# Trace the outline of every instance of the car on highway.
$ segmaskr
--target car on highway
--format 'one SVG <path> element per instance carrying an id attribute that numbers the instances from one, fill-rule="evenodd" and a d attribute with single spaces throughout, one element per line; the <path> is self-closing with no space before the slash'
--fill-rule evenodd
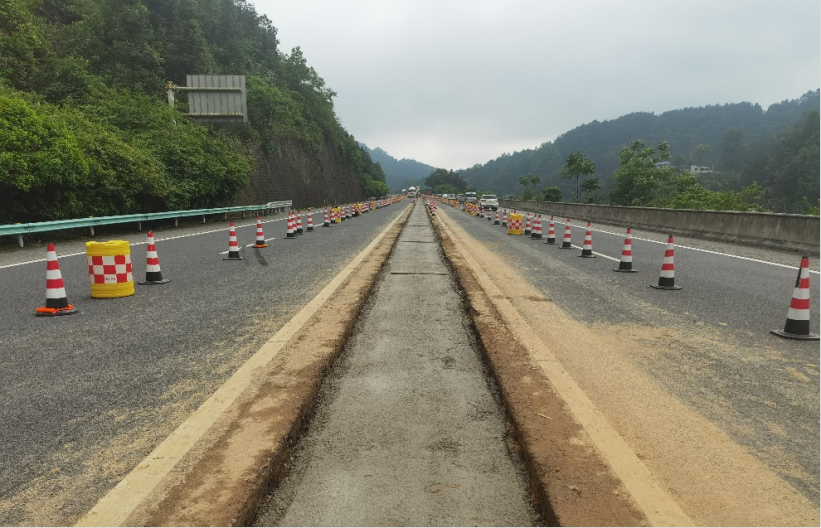
<path id="1" fill-rule="evenodd" d="M 457 197 L 457 201 L 460 203 L 464 203 L 465 201 L 465 194 L 458 194 Z"/>
<path id="2" fill-rule="evenodd" d="M 468 203 L 477 203 L 478 201 L 476 192 L 466 192 L 465 195 L 465 202 Z"/>
<path id="3" fill-rule="evenodd" d="M 495 211 L 498 207 L 498 200 L 496 195 L 490 194 L 484 194 L 479 200 L 480 206 L 484 209 L 489 208 Z"/>

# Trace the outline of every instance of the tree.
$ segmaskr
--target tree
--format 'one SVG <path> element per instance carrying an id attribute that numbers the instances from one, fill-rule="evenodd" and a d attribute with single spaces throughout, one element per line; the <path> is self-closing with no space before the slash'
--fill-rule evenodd
<path id="1" fill-rule="evenodd" d="M 549 187 L 544 189 L 542 193 L 542 201 L 558 202 L 562 201 L 562 195 L 560 187 Z"/>
<path id="2" fill-rule="evenodd" d="M 711 147 L 708 145 L 703 143 L 693 147 L 690 154 L 690 160 L 692 164 L 699 166 L 707 166 L 710 164 L 711 156 Z"/>
<path id="3" fill-rule="evenodd" d="M 721 153 L 719 166 L 722 170 L 729 171 L 741 171 L 748 160 L 749 154 L 749 146 L 743 132 L 738 129 L 729 129 L 723 134 L 720 144 Z"/>
<path id="4" fill-rule="evenodd" d="M 531 185 L 535 187 L 537 185 L 541 183 L 541 178 L 537 175 L 528 174 L 525 176 L 521 176 L 518 178 L 519 182 L 523 187 L 522 200 L 531 200 L 535 198 L 536 194 L 535 190 L 530 188 Z"/>
<path id="5" fill-rule="evenodd" d="M 592 200 L 592 194 L 596 191 L 601 189 L 601 186 L 599 178 L 592 178 L 584 181 L 581 185 L 581 189 L 585 196 L 585 202 L 589 204 Z"/>
<path id="6" fill-rule="evenodd" d="M 567 157 L 565 165 L 561 172 L 563 179 L 575 178 L 575 200 L 579 203 L 579 178 L 583 176 L 585 177 L 595 173 L 595 163 L 590 159 L 585 157 L 581 150 L 576 150 Z"/>
<path id="7" fill-rule="evenodd" d="M 621 166 L 614 174 L 614 187 L 611 193 L 611 201 L 614 205 L 647 206 L 656 197 L 661 186 L 673 179 L 677 170 L 672 167 L 659 167 L 655 164 L 670 158 L 670 144 L 664 141 L 655 147 L 647 147 L 642 140 L 637 139 L 632 142 L 629 147 L 622 148 L 618 155 Z"/>

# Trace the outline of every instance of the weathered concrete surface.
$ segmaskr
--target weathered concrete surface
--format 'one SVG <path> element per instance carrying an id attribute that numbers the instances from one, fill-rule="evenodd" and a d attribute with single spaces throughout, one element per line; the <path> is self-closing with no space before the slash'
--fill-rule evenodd
<path id="1" fill-rule="evenodd" d="M 329 376 L 329 382 L 320 394 L 321 402 L 291 473 L 282 486 L 273 493 L 258 520 L 258 525 L 352 525 L 369 526 L 392 525 L 529 525 L 538 521 L 529 503 L 527 482 L 519 464 L 505 443 L 507 425 L 502 411 L 487 382 L 480 357 L 473 347 L 459 296 L 439 253 L 439 246 L 424 208 L 417 204 L 402 234 L 387 267 L 347 349 Z"/>
<path id="2" fill-rule="evenodd" d="M 500 207 L 568 217 L 574 219 L 645 229 L 710 239 L 819 254 L 819 238 L 820 228 L 819 217 L 789 214 L 723 211 L 706 211 L 617 206 L 547 202 L 500 200 Z"/>

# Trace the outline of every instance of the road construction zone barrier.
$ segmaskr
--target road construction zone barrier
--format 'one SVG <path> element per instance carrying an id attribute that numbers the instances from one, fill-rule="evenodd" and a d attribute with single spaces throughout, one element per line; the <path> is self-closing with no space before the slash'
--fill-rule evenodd
<path id="1" fill-rule="evenodd" d="M 334 222 L 337 223 L 341 223 L 342 221 L 342 212 L 341 207 L 337 207 L 332 209 L 334 216 Z"/>
<path id="2" fill-rule="evenodd" d="M 519 214 L 510 214 L 509 217 L 508 235 L 523 235 L 523 215 Z"/>
<path id="3" fill-rule="evenodd" d="M 49 243 L 47 247 L 46 289 L 46 305 L 35 310 L 36 316 L 57 316 L 74 314 L 78 311 L 68 301 L 54 245 Z"/>
<path id="4" fill-rule="evenodd" d="M 135 289 L 132 271 L 131 254 L 129 242 L 120 240 L 113 240 L 106 242 L 86 242 L 86 252 L 88 267 L 91 296 L 95 298 L 116 298 L 130 296 L 135 293 Z"/>

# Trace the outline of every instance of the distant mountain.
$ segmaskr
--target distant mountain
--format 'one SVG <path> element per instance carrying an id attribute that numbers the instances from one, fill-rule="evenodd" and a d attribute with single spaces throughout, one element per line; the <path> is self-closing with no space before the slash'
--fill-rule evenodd
<path id="1" fill-rule="evenodd" d="M 424 179 L 436 170 L 435 167 L 410 159 L 404 159 L 398 160 L 380 148 L 371 149 L 366 145 L 360 142 L 360 145 L 368 151 L 373 161 L 380 163 L 385 175 L 387 184 L 392 191 L 397 191 L 410 186 L 417 186 L 421 185 Z"/>
<path id="2" fill-rule="evenodd" d="M 579 149 L 596 163 L 595 177 L 600 178 L 604 195 L 612 186 L 612 174 L 619 167 L 618 152 L 636 139 L 641 139 L 649 146 L 664 141 L 670 142 L 673 165 L 688 165 L 693 146 L 705 144 L 710 146 L 709 155 L 701 157 L 699 165 L 707 165 L 719 170 L 739 171 L 756 151 L 756 147 L 777 133 L 795 125 L 807 111 L 818 110 L 820 105 L 819 90 L 815 89 L 796 99 L 773 104 L 765 112 L 760 105 L 747 102 L 672 110 L 659 115 L 643 112 L 632 113 L 610 121 L 594 121 L 564 133 L 552 142 L 547 142 L 536 148 L 503 155 L 494 160 L 459 171 L 469 184 L 480 190 L 494 191 L 500 195 L 520 194 L 523 190 L 517 178 L 528 174 L 539 175 L 542 181 L 540 188 L 557 186 L 561 188 L 564 198 L 569 199 L 572 194 L 572 180 L 562 180 L 560 173 L 569 154 Z M 735 142 L 731 145 L 725 134 L 733 129 L 742 133 L 734 135 Z M 739 143 L 746 158 L 738 160 Z"/>

